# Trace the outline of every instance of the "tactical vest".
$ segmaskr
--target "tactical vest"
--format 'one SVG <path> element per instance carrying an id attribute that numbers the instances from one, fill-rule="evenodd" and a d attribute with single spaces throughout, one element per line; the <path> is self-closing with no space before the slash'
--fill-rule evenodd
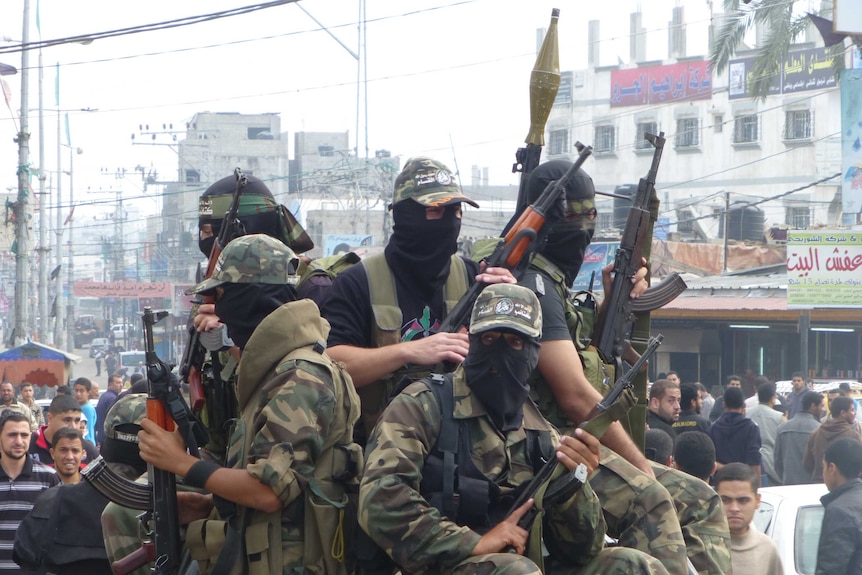
<path id="1" fill-rule="evenodd" d="M 565 275 L 561 269 L 542 255 L 538 253 L 531 262 L 531 267 L 550 277 L 553 281 L 552 289 L 556 290 L 565 304 L 565 316 L 568 330 L 581 360 L 585 376 L 594 388 L 604 396 L 614 380 L 614 368 L 602 361 L 595 347 L 591 345 L 596 311 L 595 304 L 591 294 L 585 291 L 573 294 L 567 289 Z M 575 426 L 574 422 L 568 419 L 559 407 L 549 387 L 542 379 L 539 370 L 534 370 L 530 378 L 531 394 L 541 411 L 550 422 L 561 429 L 567 429 Z M 544 294 L 538 292 L 539 298 Z"/>
<path id="2" fill-rule="evenodd" d="M 401 331 L 403 323 L 403 315 L 398 304 L 395 280 L 384 254 L 375 254 L 362 260 L 361 264 L 365 269 L 367 278 L 373 316 L 373 347 L 380 347 L 401 343 Z M 394 388 L 405 376 L 415 381 L 429 375 L 431 366 L 407 365 L 391 374 L 358 389 L 358 394 L 361 401 L 362 421 L 362 429 L 358 430 L 357 437 L 367 438 L 389 401 Z M 452 255 L 450 261 L 450 272 L 444 286 L 443 294 L 446 313 L 449 313 L 469 287 L 466 265 L 460 256 Z"/>
<path id="3" fill-rule="evenodd" d="M 355 519 L 358 475 L 363 465 L 362 448 L 352 441 L 353 428 L 359 416 L 359 401 L 352 382 L 343 365 L 333 361 L 323 353 L 325 347 L 321 344 L 293 349 L 281 360 L 275 370 L 276 375 L 299 368 L 326 382 L 330 382 L 337 406 L 328 436 L 315 463 L 313 473 L 307 480 L 302 498 L 292 502 L 288 508 L 269 513 L 249 508 L 242 508 L 227 520 L 202 520 L 191 523 L 187 529 L 186 542 L 193 558 L 199 561 L 202 573 L 221 574 L 281 575 L 286 567 L 300 560 L 305 573 L 333 575 L 345 575 L 353 571 L 352 542 Z M 233 422 L 227 465 L 236 469 L 245 469 L 255 432 L 256 409 L 249 409 Z M 252 406 L 261 405 L 261 393 L 257 392 L 247 404 Z M 225 507 L 220 507 L 220 516 L 225 519 Z M 301 544 L 301 558 L 297 555 Z"/>
<path id="4" fill-rule="evenodd" d="M 471 458 L 472 444 L 467 421 L 454 419 L 453 374 L 449 373 L 442 377 L 426 378 L 422 381 L 434 395 L 440 409 L 441 419 L 440 433 L 435 444 L 423 465 L 420 492 L 424 499 L 455 523 L 468 527 L 483 535 L 505 518 L 511 506 L 526 483 L 505 494 L 501 494 L 500 487 L 478 470 Z M 538 472 L 546 461 L 555 455 L 550 432 L 527 429 L 526 457 L 532 464 L 534 472 Z"/>

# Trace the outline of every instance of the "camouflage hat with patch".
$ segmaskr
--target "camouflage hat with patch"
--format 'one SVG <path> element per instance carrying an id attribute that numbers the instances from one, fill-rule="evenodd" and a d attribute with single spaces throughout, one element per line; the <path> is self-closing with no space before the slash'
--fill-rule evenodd
<path id="1" fill-rule="evenodd" d="M 146 416 L 146 394 L 129 394 L 117 400 L 107 413 L 103 428 L 107 438 L 133 443 L 138 443 L 137 432 L 140 428 L 140 423 Z"/>
<path id="2" fill-rule="evenodd" d="M 427 157 L 415 157 L 409 159 L 395 180 L 392 205 L 406 199 L 412 199 L 426 207 L 439 207 L 462 202 L 466 202 L 477 208 L 478 204 L 464 194 L 453 173 L 442 163 Z"/>
<path id="3" fill-rule="evenodd" d="M 541 335 L 542 323 L 542 316 L 541 309 L 538 299 L 533 291 L 525 287 L 514 284 L 499 283 L 490 285 L 481 292 L 477 299 L 472 312 L 470 323 L 470 332 L 474 334 L 495 329 L 510 329 L 530 337 L 537 338 Z"/>
<path id="4" fill-rule="evenodd" d="M 225 283 L 253 283 L 282 285 L 290 283 L 291 278 L 296 272 L 298 260 L 294 252 L 280 241 L 265 234 L 252 234 L 239 237 L 231 241 L 220 255 L 216 263 L 212 276 L 185 293 L 188 295 L 206 293 Z"/>
<path id="5" fill-rule="evenodd" d="M 141 429 L 141 422 L 146 416 L 147 394 L 130 394 L 122 397 L 116 401 L 106 414 L 103 426 L 104 436 L 100 448 L 100 454 L 104 460 L 110 463 L 122 463 L 136 468 L 138 475 L 146 470 L 146 465 L 140 457 L 138 433 Z"/>

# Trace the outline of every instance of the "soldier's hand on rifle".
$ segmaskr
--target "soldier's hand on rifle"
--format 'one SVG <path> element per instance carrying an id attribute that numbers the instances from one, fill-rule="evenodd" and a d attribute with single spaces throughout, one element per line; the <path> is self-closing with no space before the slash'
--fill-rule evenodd
<path id="1" fill-rule="evenodd" d="M 142 430 L 138 432 L 140 455 L 145 462 L 165 471 L 184 476 L 188 470 L 198 459 L 188 453 L 184 442 L 177 427 L 172 433 L 164 429 L 154 422 L 146 418 L 141 421 Z"/>
<path id="2" fill-rule="evenodd" d="M 513 547 L 519 555 L 523 555 L 529 534 L 525 529 L 518 527 L 517 523 L 533 506 L 534 500 L 531 498 L 488 532 L 482 536 L 470 554 L 476 556 L 492 553 L 502 552 L 508 547 Z"/>
<path id="3" fill-rule="evenodd" d="M 441 362 L 461 363 L 467 355 L 469 348 L 469 336 L 465 333 L 456 333 L 440 332 L 424 338 L 403 343 L 404 349 L 407 353 L 407 363 L 412 363 L 418 365 L 435 365 Z"/>
<path id="4" fill-rule="evenodd" d="M 485 262 L 480 262 L 480 272 L 475 278 L 476 281 L 488 284 L 501 283 L 517 283 L 517 279 L 512 275 L 511 271 L 503 267 L 486 267 Z"/>
<path id="5" fill-rule="evenodd" d="M 212 494 L 206 494 L 193 491 L 178 491 L 177 493 L 179 524 L 184 525 L 199 519 L 206 519 L 209 515 L 214 505 Z"/>
<path id="6" fill-rule="evenodd" d="M 199 332 L 206 332 L 224 325 L 218 320 L 220 319 L 215 314 L 215 304 L 210 304 L 204 303 L 199 306 L 193 321 L 195 329 Z"/>
<path id="7" fill-rule="evenodd" d="M 582 463 L 587 466 L 589 472 L 595 470 L 599 463 L 600 455 L 600 444 L 598 439 L 581 429 L 575 429 L 575 437 L 567 436 L 563 436 L 556 452 L 557 459 L 570 471 L 574 470 L 578 465 Z"/>
<path id="8" fill-rule="evenodd" d="M 642 265 L 634 276 L 631 277 L 632 287 L 630 294 L 631 299 L 636 299 L 648 289 L 649 285 L 646 280 L 646 276 L 648 272 L 646 259 L 642 259 Z M 613 279 L 612 275 L 614 268 L 614 263 L 612 263 L 602 269 L 602 282 L 605 295 L 611 292 Z"/>

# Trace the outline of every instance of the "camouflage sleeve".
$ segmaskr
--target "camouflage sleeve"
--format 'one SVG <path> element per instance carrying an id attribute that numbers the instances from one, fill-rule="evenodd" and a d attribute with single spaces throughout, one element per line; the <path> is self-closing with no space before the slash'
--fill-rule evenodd
<path id="1" fill-rule="evenodd" d="M 447 519 L 424 499 L 419 491 L 424 462 L 432 446 L 436 443 L 441 423 L 440 410 L 431 392 L 422 387 L 423 391 L 416 387 L 424 384 L 415 384 L 396 397 L 384 412 L 371 437 L 366 452 L 366 465 L 361 483 L 359 501 L 359 521 L 362 528 L 400 567 L 409 572 L 436 571 L 451 567 L 468 557 L 479 540 L 480 535 Z"/>
<path id="2" fill-rule="evenodd" d="M 335 405 L 335 398 L 330 387 L 317 377 L 301 369 L 297 368 L 278 376 L 279 384 L 266 383 L 266 387 L 274 390 L 256 416 L 254 426 L 254 436 L 249 457 L 250 464 L 246 468 L 249 473 L 271 488 L 286 506 L 301 494 L 306 482 L 304 478 L 311 476 L 316 461 L 321 452 L 331 424 Z"/>
<path id="3" fill-rule="evenodd" d="M 545 541 L 555 558 L 579 567 L 584 567 L 603 550 L 606 527 L 600 503 L 589 483 L 585 483 L 579 492 L 563 504 L 551 510 L 545 522 Z"/>
<path id="4" fill-rule="evenodd" d="M 145 536 L 142 531 L 140 521 L 137 517 L 141 511 L 126 508 L 111 502 L 105 508 L 101 517 L 103 535 L 108 561 L 112 562 L 122 559 L 140 548 Z M 151 575 L 150 563 L 134 571 L 128 575 Z"/>

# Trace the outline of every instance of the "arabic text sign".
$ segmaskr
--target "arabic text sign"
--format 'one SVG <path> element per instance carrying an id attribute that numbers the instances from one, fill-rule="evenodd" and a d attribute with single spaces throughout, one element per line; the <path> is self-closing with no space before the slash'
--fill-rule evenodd
<path id="1" fill-rule="evenodd" d="M 616 255 L 616 251 L 619 247 L 619 242 L 611 242 L 609 243 L 597 242 L 591 244 L 587 247 L 581 267 L 572 287 L 576 291 L 589 289 L 589 285 L 593 272 L 595 272 L 593 288 L 593 291 L 603 291 L 601 269 L 614 261 Z"/>
<path id="2" fill-rule="evenodd" d="M 611 107 L 617 107 L 711 98 L 711 73 L 708 61 L 696 61 L 668 65 L 652 66 L 621 70 L 612 70 L 611 75 Z"/>
<path id="3" fill-rule="evenodd" d="M 825 48 L 813 48 L 790 52 L 770 85 L 768 94 L 788 94 L 818 89 L 833 88 L 838 86 L 832 69 L 832 58 Z M 729 74 L 729 99 L 752 98 L 751 86 L 755 78 L 754 67 L 755 58 L 750 57 L 731 60 L 728 66 Z"/>
<path id="4" fill-rule="evenodd" d="M 817 230 L 788 232 L 787 242 L 787 298 L 788 308 L 818 308 L 822 307 L 843 308 L 862 308 L 862 233 L 846 231 Z"/>
<path id="5" fill-rule="evenodd" d="M 172 284 L 168 282 L 139 282 L 101 282 L 75 281 L 73 291 L 74 295 L 78 297 L 107 297 L 132 299 L 143 298 L 171 298 L 172 292 Z"/>

